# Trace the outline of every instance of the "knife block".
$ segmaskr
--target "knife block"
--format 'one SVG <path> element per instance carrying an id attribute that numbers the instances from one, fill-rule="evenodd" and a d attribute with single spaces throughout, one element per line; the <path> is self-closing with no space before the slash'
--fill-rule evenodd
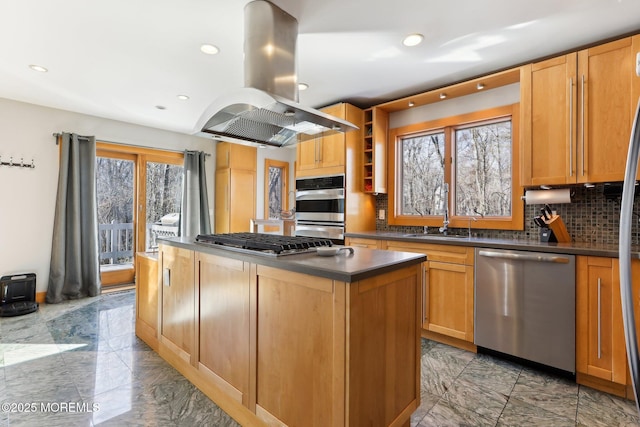
<path id="1" fill-rule="evenodd" d="M 550 230 L 553 232 L 558 243 L 571 243 L 571 238 L 568 232 L 564 223 L 559 215 L 554 215 L 549 221 L 545 221 Z"/>
<path id="2" fill-rule="evenodd" d="M 557 243 L 557 240 L 552 230 L 546 227 L 544 227 L 540 229 L 540 242 L 545 243 Z"/>

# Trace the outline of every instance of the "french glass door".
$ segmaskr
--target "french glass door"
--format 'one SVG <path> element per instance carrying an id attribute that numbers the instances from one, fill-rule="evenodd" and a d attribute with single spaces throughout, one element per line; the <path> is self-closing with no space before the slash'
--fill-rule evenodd
<path id="1" fill-rule="evenodd" d="M 97 203 L 99 230 L 99 253 L 102 284 L 106 286 L 133 283 L 135 276 L 135 252 L 145 252 L 157 250 L 159 237 L 177 236 L 182 192 L 183 164 L 183 154 L 137 147 L 123 146 L 114 144 L 98 143 L 96 165 Z"/>

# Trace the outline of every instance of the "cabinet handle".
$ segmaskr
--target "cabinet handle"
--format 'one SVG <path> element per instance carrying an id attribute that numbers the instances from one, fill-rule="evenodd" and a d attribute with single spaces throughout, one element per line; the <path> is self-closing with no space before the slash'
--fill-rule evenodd
<path id="1" fill-rule="evenodd" d="M 228 212 L 230 208 L 230 204 L 229 189 L 229 184 L 225 185 L 225 191 L 226 211 Z"/>
<path id="2" fill-rule="evenodd" d="M 581 92 L 581 124 L 582 128 L 581 139 L 582 150 L 581 154 L 582 158 L 582 175 L 584 178 L 585 172 L 585 135 L 584 137 L 585 131 L 585 102 L 584 98 L 585 88 L 585 77 L 583 73 L 582 77 Z"/>
<path id="3" fill-rule="evenodd" d="M 597 348 L 598 346 L 597 354 L 597 358 L 600 359 L 601 357 L 601 278 L 598 278 L 597 287 L 598 285 L 597 292 L 597 306 L 598 304 L 597 312 L 598 316 L 597 323 Z"/>
<path id="4" fill-rule="evenodd" d="M 423 321 L 423 325 L 428 322 L 427 321 L 428 317 L 427 312 L 427 301 L 428 297 L 427 290 L 428 270 L 429 271 L 427 267 L 426 266 L 423 270 L 422 287 L 423 296 L 422 301 Z"/>
<path id="5" fill-rule="evenodd" d="M 573 78 L 570 78 L 569 95 L 570 116 L 569 119 L 570 130 L 569 135 L 569 143 L 570 149 L 569 153 L 570 169 L 570 177 L 574 176 L 573 175 L 573 138 L 572 140 L 573 134 L 573 109 L 574 105 L 573 94 Z"/>
<path id="6" fill-rule="evenodd" d="M 171 286 L 170 273 L 170 269 L 168 268 L 164 268 L 163 271 L 163 285 L 169 287 Z"/>

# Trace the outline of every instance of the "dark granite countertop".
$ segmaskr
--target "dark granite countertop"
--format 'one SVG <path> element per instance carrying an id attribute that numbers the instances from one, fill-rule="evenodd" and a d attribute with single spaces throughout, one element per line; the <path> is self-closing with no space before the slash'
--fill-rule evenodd
<path id="1" fill-rule="evenodd" d="M 354 254 L 349 254 L 344 251 L 337 255 L 328 257 L 319 256 L 315 253 L 300 254 L 277 257 L 255 255 L 232 251 L 195 242 L 193 237 L 174 237 L 176 238 L 161 239 L 160 243 L 233 259 L 238 259 L 257 264 L 310 275 L 348 282 L 353 282 L 361 280 L 425 261 L 427 256 L 414 253 L 389 251 L 361 248 L 354 248 Z"/>
<path id="2" fill-rule="evenodd" d="M 618 245 L 610 244 L 584 243 L 577 242 L 567 243 L 545 243 L 529 240 L 518 240 L 447 236 L 435 234 L 410 234 L 397 232 L 379 231 L 364 231 L 353 233 L 345 233 L 346 237 L 401 241 L 409 242 L 478 247 L 497 249 L 522 250 L 579 255 L 609 257 L 617 258 L 619 254 Z M 634 245 L 631 249 L 631 258 L 640 259 L 640 246 Z"/>

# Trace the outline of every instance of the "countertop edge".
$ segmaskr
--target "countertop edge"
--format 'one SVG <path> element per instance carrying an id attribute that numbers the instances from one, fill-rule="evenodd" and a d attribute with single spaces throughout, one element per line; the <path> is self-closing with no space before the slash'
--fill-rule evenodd
<path id="1" fill-rule="evenodd" d="M 246 261 L 252 263 L 281 269 L 289 271 L 351 283 L 366 279 L 426 261 L 426 256 L 422 254 L 403 252 L 396 252 L 390 256 L 388 251 L 374 249 L 356 248 L 356 256 L 362 253 L 376 263 L 363 261 L 358 264 L 362 267 L 355 270 L 347 271 L 339 267 L 346 263 L 348 255 L 337 255 L 333 257 L 320 257 L 313 253 L 309 254 L 290 255 L 282 257 L 268 257 L 221 249 L 206 245 L 195 243 L 193 238 L 178 237 L 174 238 L 159 239 L 159 243 L 167 245 L 196 251 L 208 254 Z"/>
<path id="2" fill-rule="evenodd" d="M 405 236 L 406 233 L 399 233 L 379 231 L 365 231 L 363 232 L 351 232 L 345 233 L 345 237 L 362 238 L 377 240 L 388 240 L 417 243 L 460 246 L 497 249 L 522 250 L 573 255 L 593 256 L 615 258 L 619 257 L 618 245 L 593 244 L 589 243 L 545 243 L 529 240 L 492 239 L 488 238 L 460 238 L 456 237 L 444 238 L 440 235 L 420 235 L 416 237 Z M 640 246 L 631 247 L 631 259 L 640 259 Z"/>

